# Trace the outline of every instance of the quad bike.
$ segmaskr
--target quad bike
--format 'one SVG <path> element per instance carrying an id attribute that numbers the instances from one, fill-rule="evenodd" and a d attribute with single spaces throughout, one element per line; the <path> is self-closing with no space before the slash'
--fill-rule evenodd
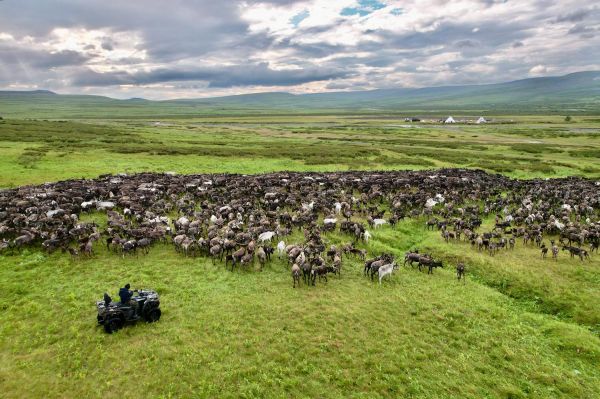
<path id="1" fill-rule="evenodd" d="M 127 324 L 133 324 L 142 319 L 149 323 L 155 322 L 159 320 L 161 315 L 159 296 L 155 291 L 149 290 L 133 290 L 139 295 L 133 295 L 132 300 L 138 303 L 135 307 L 130 304 L 123 304 L 119 302 L 113 302 L 109 295 L 105 292 L 103 300 L 97 302 L 97 307 L 98 313 L 97 318 L 98 324 L 103 325 L 105 331 L 110 334 L 122 328 Z"/>

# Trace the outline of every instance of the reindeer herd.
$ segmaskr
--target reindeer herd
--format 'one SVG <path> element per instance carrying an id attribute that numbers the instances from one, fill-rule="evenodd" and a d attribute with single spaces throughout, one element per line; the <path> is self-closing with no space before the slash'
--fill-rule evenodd
<path id="1" fill-rule="evenodd" d="M 586 194 L 582 202 L 572 207 L 568 203 L 553 209 L 551 203 L 538 200 L 534 201 L 531 197 L 523 197 L 519 203 L 517 195 L 508 199 L 498 200 L 496 204 L 485 204 L 484 215 L 496 212 L 494 225 L 486 231 L 478 231 L 483 221 L 472 212 L 472 207 L 459 208 L 459 216 L 452 216 L 444 209 L 439 209 L 437 213 L 441 218 L 433 217 L 426 222 L 426 229 L 439 229 L 442 238 L 448 243 L 455 243 L 463 240 L 470 243 L 471 247 L 480 252 L 486 251 L 491 257 L 503 250 L 514 250 L 517 243 L 521 242 L 526 247 L 538 247 L 542 259 L 546 259 L 550 251 L 553 260 L 557 261 L 561 250 L 569 253 L 571 258 L 577 257 L 582 261 L 590 259 L 590 254 L 598 251 L 600 240 L 600 222 L 598 221 L 597 204 L 600 188 L 594 185 L 594 189 Z"/>
<path id="2" fill-rule="evenodd" d="M 225 265 L 228 270 L 248 269 L 258 262 L 261 270 L 275 256 L 286 259 L 295 286 L 301 283 L 313 285 L 332 274 L 341 275 L 343 259 L 351 256 L 364 262 L 364 275 L 381 280 L 398 268 L 394 255 L 385 253 L 367 260 L 368 242 L 379 227 L 389 225 L 392 229 L 405 218 L 424 218 L 426 229 L 439 230 L 442 238 L 449 243 L 468 241 L 474 250 L 487 252 L 491 257 L 503 250 L 510 251 L 520 242 L 527 246 L 537 246 L 544 259 L 549 253 L 556 260 L 562 250 L 583 261 L 598 250 L 600 234 L 600 187 L 598 182 L 581 178 L 541 180 L 516 180 L 475 170 L 446 169 L 435 171 L 353 172 L 325 173 L 276 173 L 260 175 L 183 175 L 148 173 L 132 175 L 103 176 L 92 180 L 72 180 L 0 191 L 0 251 L 10 253 L 28 246 L 39 246 L 48 252 L 61 250 L 75 257 L 92 256 L 99 244 L 122 257 L 147 253 L 156 242 L 168 243 L 183 256 L 206 256 Z M 443 267 L 443 261 L 414 249 L 404 255 L 404 265 L 415 265 L 432 273 L 435 268 Z M 330 245 L 324 237 L 327 232 L 337 232 L 347 240 L 346 244 Z M 105 215 L 106 225 L 82 221 L 87 213 Z M 458 280 L 464 278 L 465 266 L 461 262 L 456 266 Z M 285 244 L 299 230 L 304 238 Z M 490 218 L 495 218 L 494 227 L 482 228 Z"/>

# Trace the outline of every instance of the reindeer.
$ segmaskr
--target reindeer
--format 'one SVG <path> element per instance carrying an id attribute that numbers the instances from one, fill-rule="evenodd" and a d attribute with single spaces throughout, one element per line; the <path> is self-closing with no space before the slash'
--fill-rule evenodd
<path id="1" fill-rule="evenodd" d="M 300 279 L 301 271 L 300 267 L 296 264 L 293 264 L 291 270 L 293 281 L 293 288 L 297 287 L 296 286 L 296 282 L 299 286 L 300 284 Z"/>
<path id="2" fill-rule="evenodd" d="M 556 262 L 558 255 L 559 251 L 559 247 L 554 244 L 554 242 L 552 242 L 552 248 L 551 246 L 552 253 L 552 257 Z"/>
<path id="3" fill-rule="evenodd" d="M 379 285 L 381 285 L 382 280 L 386 275 L 390 275 L 391 277 L 393 270 L 394 270 L 398 267 L 397 266 L 395 262 L 393 262 L 389 264 L 386 264 L 378 268 L 379 281 Z"/>
<path id="4" fill-rule="evenodd" d="M 547 257 L 548 249 L 544 243 L 542 243 L 540 247 L 541 249 L 541 255 L 542 259 L 545 259 Z"/>
<path id="5" fill-rule="evenodd" d="M 256 255 L 259 261 L 260 267 L 261 272 L 267 260 L 267 255 L 262 246 L 260 246 L 256 251 Z"/>
<path id="6" fill-rule="evenodd" d="M 463 280 L 463 282 L 464 284 L 466 280 L 465 275 L 465 264 L 461 262 L 459 263 L 458 263 L 456 268 L 457 278 L 458 281 Z"/>

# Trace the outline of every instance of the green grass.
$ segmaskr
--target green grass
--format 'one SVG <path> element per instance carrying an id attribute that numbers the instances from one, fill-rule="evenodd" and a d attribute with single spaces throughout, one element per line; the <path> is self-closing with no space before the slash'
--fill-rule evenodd
<path id="1" fill-rule="evenodd" d="M 414 124 L 410 127 L 401 119 L 336 116 L 331 117 L 301 116 L 254 115 L 245 117 L 209 117 L 193 119 L 170 119 L 158 126 L 149 120 L 126 120 L 62 121 L 8 119 L 0 121 L 0 188 L 77 177 L 94 177 L 106 173 L 153 171 L 173 171 L 181 173 L 218 172 L 260 173 L 282 170 L 307 171 L 327 171 L 357 169 L 381 170 L 390 169 L 418 169 L 448 167 L 481 168 L 519 178 L 579 176 L 599 177 L 600 173 L 596 156 L 600 150 L 600 124 L 593 118 L 582 118 L 580 122 L 565 124 L 560 117 L 520 117 L 510 124 L 464 125 L 448 126 L 432 124 Z M 510 117 L 497 117 L 498 122 Z"/>
<path id="2" fill-rule="evenodd" d="M 35 251 L 1 258 L 0 278 L 2 321 L 0 329 L 1 379 L 4 397 L 116 397 L 140 395 L 155 397 L 536 397 L 592 398 L 600 395 L 600 340 L 589 325 L 598 322 L 598 259 L 582 264 L 562 256 L 560 262 L 538 259 L 537 250 L 518 247 L 514 254 L 505 252 L 493 258 L 465 249 L 462 244 L 443 244 L 436 233 L 424 231 L 421 222 L 405 222 L 394 230 L 388 227 L 376 231 L 368 249 L 372 251 L 391 250 L 397 254 L 418 244 L 450 262 L 460 257 L 468 262 L 467 284 L 456 283 L 452 268 L 437 270 L 433 276 L 403 267 L 381 286 L 363 277 L 360 263 L 346 259 L 342 277 L 334 277 L 326 284 L 292 290 L 290 274 L 283 263 L 275 260 L 265 271 L 225 272 L 222 266 L 201 258 L 182 258 L 168 246 L 156 245 L 147 256 L 120 258 L 97 247 L 94 259 L 77 261 L 58 253 L 48 256 Z M 109 336 L 96 326 L 94 301 L 106 290 L 113 294 L 127 280 L 135 286 L 156 288 L 161 294 L 163 317 L 156 325 L 139 324 Z M 499 290 L 492 282 L 500 275 L 515 289 Z M 561 308 L 560 314 L 549 314 L 545 301 Z M 329 234 L 332 243 L 348 239 Z M 561 302 L 562 295 L 571 292 L 571 297 Z M 529 294 L 527 287 L 539 290 Z"/>
<path id="3" fill-rule="evenodd" d="M 437 232 L 426 232 L 420 219 L 376 230 L 367 248 L 372 255 L 388 250 L 399 256 L 416 246 L 443 259 L 448 266 L 431 276 L 403 267 L 381 286 L 364 279 L 360 263 L 346 258 L 342 277 L 317 286 L 292 289 L 289 272 L 282 262 L 274 261 L 265 271 L 225 272 L 222 265 L 203 258 L 184 258 L 165 245 L 154 246 L 148 256 L 120 258 L 97 246 L 93 259 L 74 260 L 62 253 L 47 255 L 34 248 L 0 256 L 0 385 L 3 398 L 121 397 L 125 396 L 174 397 L 491 398 L 600 398 L 600 256 L 582 263 L 561 253 L 559 261 L 542 260 L 534 247 L 505 251 L 492 258 L 463 243 L 444 244 Z M 304 171 L 410 169 L 449 167 L 483 168 L 518 178 L 580 176 L 599 178 L 600 118 L 576 116 L 574 122 L 565 125 L 562 116 L 498 116 L 497 123 L 479 126 L 422 124 L 410 127 L 397 115 L 210 115 L 181 118 L 171 114 L 157 127 L 149 119 L 126 117 L 123 109 L 116 119 L 97 118 L 67 121 L 8 119 L 0 120 L 0 188 L 112 173 L 170 170 L 181 173 L 257 173 L 284 170 Z M 132 326 L 110 336 L 95 325 L 95 302 L 106 290 L 114 296 L 123 283 L 159 290 L 164 316 L 158 324 Z M 453 268 L 459 259 L 467 264 L 467 284 L 456 283 Z M 327 233 L 328 241 L 339 244 L 351 238 Z M 286 242 L 300 239 L 299 232 Z"/>

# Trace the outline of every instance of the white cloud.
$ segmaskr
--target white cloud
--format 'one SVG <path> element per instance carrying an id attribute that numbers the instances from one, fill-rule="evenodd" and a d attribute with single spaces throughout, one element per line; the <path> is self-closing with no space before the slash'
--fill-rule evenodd
<path id="1" fill-rule="evenodd" d="M 14 38 L 11 34 L 3 32 L 0 32 L 0 40 L 5 41 L 13 41 L 14 39 Z"/>
<path id="2" fill-rule="evenodd" d="M 533 67 L 529 70 L 529 73 L 533 75 L 542 75 L 547 73 L 548 72 L 548 68 L 545 66 L 540 64 Z"/>
<path id="3" fill-rule="evenodd" d="M 371 8 L 365 13 L 342 13 L 345 8 L 358 7 L 358 0 L 246 1 L 176 0 L 166 11 L 161 1 L 121 2 L 62 0 L 60 9 L 48 0 L 36 0 L 36 7 L 19 7 L 20 2 L 0 2 L 0 87 L 41 87 L 66 92 L 100 93 L 123 97 L 136 95 L 156 98 L 208 96 L 274 90 L 313 92 L 322 90 L 403 86 L 426 86 L 443 83 L 482 83 L 600 68 L 596 54 L 600 53 L 600 41 L 592 37 L 595 31 L 600 36 L 600 8 L 583 5 L 579 0 L 498 2 L 471 0 L 442 1 L 438 0 L 379 0 L 384 6 Z M 244 71 L 251 75 L 258 64 L 263 70 L 281 77 L 284 71 L 333 71 L 329 81 L 320 74 L 313 80 L 308 77 L 299 83 L 272 85 L 273 79 L 263 78 L 263 85 L 251 84 Z M 208 68 L 212 71 L 236 71 L 229 87 L 220 87 L 230 80 L 210 74 L 211 80 L 180 81 L 176 75 L 180 70 L 197 77 L 192 71 Z M 102 76 L 127 76 L 141 73 L 156 76 L 157 82 L 114 84 L 119 79 L 110 79 L 102 86 Z M 74 85 L 75 78 L 90 71 L 96 73 L 94 86 Z M 588 39 L 572 32 L 587 32 Z"/>

